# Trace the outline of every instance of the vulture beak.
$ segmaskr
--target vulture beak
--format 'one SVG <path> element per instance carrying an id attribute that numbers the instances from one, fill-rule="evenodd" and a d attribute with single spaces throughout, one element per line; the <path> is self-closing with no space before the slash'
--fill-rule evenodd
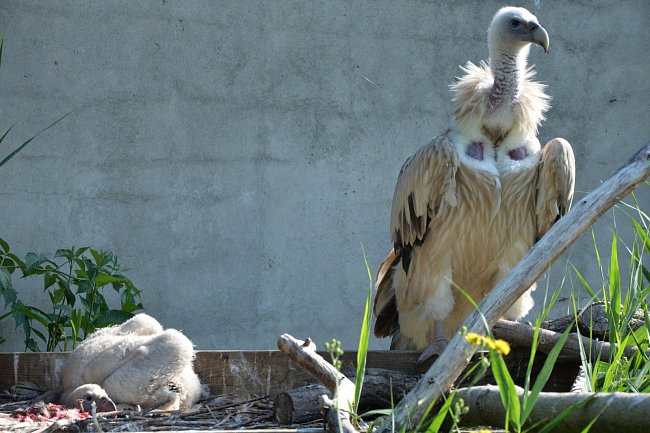
<path id="1" fill-rule="evenodd" d="M 545 53 L 548 53 L 549 45 L 549 37 L 547 31 L 537 23 L 532 21 L 528 23 L 530 35 L 530 42 L 535 43 L 539 45 L 543 48 Z"/>
<path id="2" fill-rule="evenodd" d="M 107 396 L 105 397 L 101 397 L 100 400 L 99 404 L 97 408 L 97 412 L 111 412 L 116 410 L 116 406 L 114 402 L 109 398 Z"/>

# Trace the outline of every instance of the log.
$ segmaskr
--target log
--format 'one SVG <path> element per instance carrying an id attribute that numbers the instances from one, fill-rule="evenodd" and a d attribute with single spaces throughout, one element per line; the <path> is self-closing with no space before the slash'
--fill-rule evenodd
<path id="1" fill-rule="evenodd" d="M 360 412 L 375 409 L 383 409 L 391 407 L 393 402 L 401 400 L 415 385 L 421 376 L 420 374 L 411 374 L 398 372 L 385 369 L 367 369 L 360 399 Z M 298 424 L 316 420 L 321 417 L 319 399 L 321 395 L 328 393 L 328 389 L 318 383 L 282 392 L 275 397 L 273 409 L 276 421 L 279 425 Z M 355 379 L 351 376 L 350 381 Z"/>
<path id="2" fill-rule="evenodd" d="M 617 351 L 617 346 L 606 342 L 593 340 L 585 336 L 580 335 L 576 333 L 571 333 L 567 339 L 564 346 L 559 355 L 559 359 L 581 360 L 580 349 L 580 341 L 581 339 L 587 357 L 594 363 L 598 359 L 608 360 Z M 504 320 L 499 320 L 492 329 L 495 337 L 503 339 L 507 341 L 512 345 L 530 347 L 532 342 L 533 336 L 536 328 L 526 324 Z M 538 351 L 547 354 L 551 351 L 553 347 L 560 339 L 562 334 L 558 332 L 550 331 L 546 329 L 540 329 L 539 334 L 538 347 Z M 638 351 L 637 347 L 629 346 L 625 348 L 625 356 L 630 358 Z M 650 356 L 650 350 L 646 353 Z"/>
<path id="3" fill-rule="evenodd" d="M 576 203 L 571 211 L 557 221 L 548 232 L 538 241 L 524 258 L 511 271 L 483 300 L 479 305 L 479 309 L 483 314 L 488 327 L 492 328 L 511 306 L 550 266 L 559 257 L 597 221 L 599 217 L 650 175 L 650 142 L 642 148 L 626 163 L 596 189 Z M 467 365 L 476 349 L 458 333 L 451 340 L 445 350 L 436 360 L 413 390 L 396 406 L 392 417 L 384 419 L 377 429 L 379 433 L 411 428 L 417 424 L 427 408 L 447 392 Z M 484 323 L 479 311 L 473 311 L 463 324 L 469 332 L 484 333 Z"/>
<path id="4" fill-rule="evenodd" d="M 274 403 L 273 408 L 275 421 L 280 425 L 300 424 L 316 420 L 323 417 L 321 410 L 320 399 L 321 395 L 328 395 L 331 399 L 331 394 L 322 384 L 313 384 L 279 393 L 274 399 Z"/>
<path id="5" fill-rule="evenodd" d="M 607 340 L 609 328 L 605 305 L 603 302 L 595 302 L 582 309 L 579 313 L 577 318 L 579 331 L 582 335 L 603 340 Z M 575 318 L 573 313 L 562 317 L 545 321 L 539 327 L 557 332 L 563 332 L 567 326 L 571 326 L 575 331 Z M 639 309 L 635 313 L 628 324 L 631 329 L 635 330 L 645 325 L 643 314 L 643 310 Z"/>
<path id="6" fill-rule="evenodd" d="M 592 399 L 574 411 L 552 431 L 559 433 L 571 433 L 580 431 L 596 417 L 597 420 L 590 430 L 601 433 L 642 432 L 648 431 L 650 424 L 648 417 L 650 409 L 650 394 L 614 393 L 567 393 L 541 392 L 524 427 L 528 428 L 537 423 L 537 430 L 541 429 L 550 421 L 571 405 Z M 495 426 L 503 425 L 506 415 L 497 386 L 487 385 L 457 390 L 456 396 L 463 399 L 465 406 L 469 407 L 469 412 L 461 417 L 462 427 L 484 426 L 488 425 Z M 523 395 L 523 390 L 519 387 L 518 391 L 520 402 Z"/>

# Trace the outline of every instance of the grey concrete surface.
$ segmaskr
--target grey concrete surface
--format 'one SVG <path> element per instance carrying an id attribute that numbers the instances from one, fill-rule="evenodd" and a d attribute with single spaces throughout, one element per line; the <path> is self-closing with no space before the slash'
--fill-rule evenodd
<path id="1" fill-rule="evenodd" d="M 0 73 L 0 130 L 17 124 L 0 148 L 0 156 L 66 112 L 74 112 L 0 170 L 0 233 L 20 255 L 32 250 L 51 253 L 61 247 L 89 245 L 115 251 L 142 292 L 146 309 L 166 326 L 182 329 L 202 349 L 270 349 L 281 332 L 313 337 L 319 344 L 336 336 L 348 349 L 356 346 L 368 282 L 361 249 L 364 245 L 373 274 L 389 249 L 388 218 L 394 182 L 404 160 L 420 146 L 446 129 L 450 118 L 449 85 L 460 72 L 458 65 L 487 58 L 486 29 L 492 14 L 504 3 L 496 1 L 170 1 L 64 1 L 6 0 L 0 3 L 0 26 L 8 30 Z M 593 189 L 650 138 L 648 117 L 650 9 L 646 1 L 536 1 L 512 1 L 530 9 L 551 34 L 550 54 L 534 48 L 530 58 L 553 98 L 553 107 L 539 135 L 542 141 L 561 135 L 573 144 L 577 159 L 577 197 Z M 599 288 L 599 276 L 589 235 L 566 256 Z M 2 351 L 22 349 L 20 334 L 14 334 L 12 321 L 3 321 L 1 332 L 10 341 L 0 346 Z M 542 303 L 545 284 L 554 288 L 563 275 L 565 259 L 541 283 L 537 302 Z M 43 299 L 41 284 L 17 282 L 27 300 Z M 597 238 L 606 249 L 611 235 L 611 218 L 597 227 Z M 616 220 L 622 233 L 629 224 L 621 212 Z M 562 296 L 556 311 L 569 308 L 568 297 Z M 638 196 L 648 211 L 647 187 Z M 373 339 L 371 348 L 386 347 L 387 342 Z"/>

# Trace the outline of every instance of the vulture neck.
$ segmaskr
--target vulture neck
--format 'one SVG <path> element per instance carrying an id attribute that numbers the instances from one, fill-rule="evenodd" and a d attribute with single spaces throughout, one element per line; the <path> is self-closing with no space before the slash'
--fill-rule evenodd
<path id="1" fill-rule="evenodd" d="M 494 80 L 489 99 L 489 106 L 491 110 L 496 111 L 504 107 L 510 107 L 517 99 L 519 95 L 521 85 L 524 79 L 529 49 L 529 44 L 525 47 L 517 50 L 490 50 L 490 68 L 492 72 Z"/>

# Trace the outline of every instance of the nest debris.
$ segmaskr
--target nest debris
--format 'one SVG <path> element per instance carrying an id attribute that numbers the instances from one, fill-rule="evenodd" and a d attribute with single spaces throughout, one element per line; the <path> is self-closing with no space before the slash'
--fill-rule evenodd
<path id="1" fill-rule="evenodd" d="M 25 418 L 24 414 L 34 408 L 43 406 L 42 402 L 35 402 L 26 400 L 5 403 L 0 405 L 0 430 L 10 432 L 38 433 L 89 432 L 169 431 L 198 430 L 229 430 L 286 429 L 292 426 L 280 426 L 274 421 L 273 404 L 268 396 L 244 399 L 233 396 L 220 396 L 207 399 L 198 403 L 193 410 L 187 412 L 173 411 L 151 411 L 147 412 L 127 411 L 108 412 L 91 415 L 83 413 L 81 417 L 55 418 L 40 417 L 36 419 Z M 322 422 L 308 425 L 293 426 L 293 428 L 322 428 Z"/>

